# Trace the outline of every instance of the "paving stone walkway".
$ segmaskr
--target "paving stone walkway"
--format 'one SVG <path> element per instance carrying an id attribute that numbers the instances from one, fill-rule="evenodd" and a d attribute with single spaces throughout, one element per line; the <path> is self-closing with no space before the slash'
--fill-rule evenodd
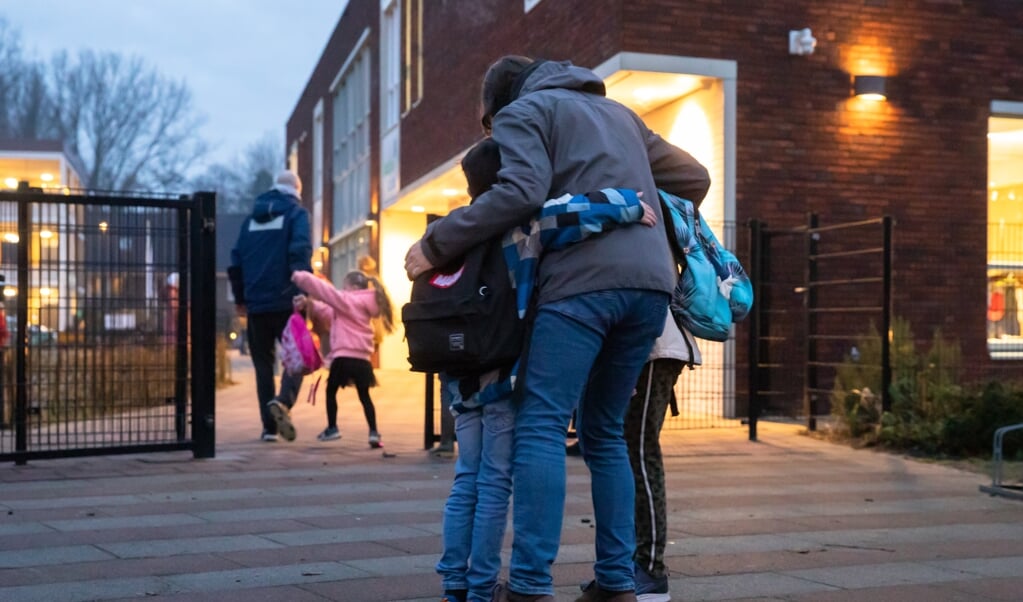
<path id="1" fill-rule="evenodd" d="M 71 601 L 132 599 L 244 601 L 438 601 L 439 581 L 432 569 L 440 550 L 441 511 L 452 475 L 453 460 L 435 458 L 422 450 L 422 376 L 380 370 L 381 388 L 374 390 L 386 453 L 368 448 L 362 411 L 351 389 L 341 392 L 341 441 L 322 443 L 314 439 L 325 423 L 322 402 L 295 410 L 298 439 L 292 443 L 260 443 L 254 388 L 248 359 L 235 357 L 235 385 L 218 391 L 217 458 L 193 461 L 189 452 L 39 461 L 22 466 L 0 465 L 0 601 Z M 977 491 L 983 476 L 870 451 L 857 451 L 800 436 L 796 427 L 761 423 L 759 443 L 750 443 L 742 428 L 666 432 L 664 438 L 668 474 L 670 543 L 667 550 L 673 600 L 900 601 L 1023 600 L 1023 502 L 989 497 Z M 555 572 L 559 600 L 573 600 L 579 583 L 591 577 L 593 529 L 588 474 L 580 458 L 569 458 L 569 489 L 561 550 Z"/>

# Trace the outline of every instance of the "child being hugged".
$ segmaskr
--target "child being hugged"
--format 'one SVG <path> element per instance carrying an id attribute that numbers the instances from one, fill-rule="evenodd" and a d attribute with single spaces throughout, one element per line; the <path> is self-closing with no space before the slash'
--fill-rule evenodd
<path id="1" fill-rule="evenodd" d="M 380 434 L 377 428 L 375 410 L 369 389 L 377 384 L 370 359 L 374 351 L 374 330 L 372 324 L 374 318 L 380 317 L 385 330 L 390 333 L 393 329 L 393 316 L 391 300 L 379 280 L 360 271 L 348 272 L 340 289 L 309 272 L 297 271 L 292 274 L 292 281 L 311 298 L 304 305 L 311 313 L 314 320 L 330 321 L 330 351 L 326 358 L 330 366 L 326 390 L 327 428 L 316 437 L 322 441 L 336 440 L 341 437 L 337 424 L 337 390 L 354 383 L 369 429 L 369 446 L 375 448 L 382 447 Z"/>
<path id="2" fill-rule="evenodd" d="M 489 602 L 499 588 L 497 581 L 501 566 L 500 556 L 511 492 L 515 417 L 512 401 L 518 366 L 516 362 L 481 374 L 456 378 L 441 373 L 440 381 L 455 417 L 455 429 L 458 448 L 454 479 L 444 510 L 442 533 L 443 552 L 435 568 L 442 580 L 443 602 Z M 631 224 L 656 225 L 655 213 L 632 190 L 608 190 L 582 195 L 567 195 L 548 201 L 529 223 L 512 229 L 499 239 L 487 243 L 501 245 L 510 277 L 514 282 L 520 319 L 526 314 L 531 300 L 537 265 L 544 251 L 561 249 L 594 235 Z M 488 137 L 468 151 L 461 164 L 468 186 L 469 195 L 473 200 L 497 183 L 501 162 L 499 145 Z"/>

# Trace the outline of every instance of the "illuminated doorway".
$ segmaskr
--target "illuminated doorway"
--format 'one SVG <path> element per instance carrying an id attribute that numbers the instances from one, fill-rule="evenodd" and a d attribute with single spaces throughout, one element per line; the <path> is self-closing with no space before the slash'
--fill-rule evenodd
<path id="1" fill-rule="evenodd" d="M 608 96 L 632 108 L 653 131 L 691 154 L 709 169 L 712 186 L 700 207 L 701 213 L 723 244 L 730 249 L 735 249 L 735 102 L 737 65 L 731 61 L 622 52 L 595 69 L 606 82 Z M 702 365 L 693 370 L 684 370 L 675 387 L 680 416 L 666 420 L 665 428 L 686 428 L 735 425 L 735 340 L 719 343 L 700 340 Z"/>

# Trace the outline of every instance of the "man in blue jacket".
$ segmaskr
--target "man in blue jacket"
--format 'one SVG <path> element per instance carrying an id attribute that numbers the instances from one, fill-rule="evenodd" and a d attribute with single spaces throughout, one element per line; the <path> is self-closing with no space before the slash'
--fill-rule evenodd
<path id="1" fill-rule="evenodd" d="M 256 198 L 252 213 L 243 223 L 231 255 L 231 265 L 228 270 L 238 316 L 247 316 L 247 336 L 256 377 L 258 401 L 263 428 L 262 441 L 278 441 L 278 432 L 287 440 L 295 439 L 295 432 L 288 416 L 302 382 L 302 376 L 283 375 L 278 396 L 274 396 L 275 343 L 279 338 L 293 310 L 293 298 L 301 292 L 290 280 L 293 271 L 311 271 L 311 253 L 310 223 L 308 213 L 300 204 L 301 180 L 291 171 L 282 171 L 276 176 L 274 187 Z M 271 415 L 270 402 L 275 404 L 276 413 Z"/>

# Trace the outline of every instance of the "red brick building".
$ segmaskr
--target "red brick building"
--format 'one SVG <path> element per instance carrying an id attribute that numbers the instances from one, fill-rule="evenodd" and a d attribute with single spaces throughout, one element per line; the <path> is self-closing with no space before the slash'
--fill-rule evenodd
<path id="1" fill-rule="evenodd" d="M 1016 0 L 892 0 L 752 2 L 701 0 L 350 0 L 287 124 L 288 156 L 305 182 L 303 199 L 312 210 L 332 278 L 340 277 L 363 252 L 377 256 L 385 282 L 399 305 L 408 295 L 401 262 L 406 248 L 422 233 L 428 214 L 441 214 L 466 201 L 457 160 L 479 137 L 479 81 L 490 62 L 509 53 L 572 61 L 604 76 L 609 95 L 634 108 L 652 128 L 707 163 L 715 183 L 702 209 L 744 259 L 750 257 L 745 226 L 753 218 L 779 229 L 804 227 L 811 212 L 828 224 L 892 216 L 895 221 L 892 313 L 909 321 L 917 338 L 926 342 L 936 328 L 958 340 L 975 376 L 1018 371 L 1023 353 L 1023 298 L 1013 279 L 1023 276 L 1023 6 Z M 734 399 L 745 397 L 746 326 L 738 327 L 736 341 L 709 349 L 708 373 L 717 365 L 725 415 L 735 414 Z M 400 335 L 385 343 L 383 365 L 397 368 L 405 359 Z M 860 84 L 882 87 L 886 100 L 874 101 L 855 95 L 855 76 L 873 76 Z M 771 257 L 766 260 L 797 275 L 804 271 L 805 257 Z"/>

